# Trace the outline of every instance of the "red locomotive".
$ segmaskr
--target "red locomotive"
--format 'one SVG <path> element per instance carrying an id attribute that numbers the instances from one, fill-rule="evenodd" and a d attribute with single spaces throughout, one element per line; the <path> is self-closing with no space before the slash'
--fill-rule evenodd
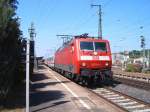
<path id="1" fill-rule="evenodd" d="M 68 77 L 77 81 L 81 81 L 87 84 L 94 81 L 102 81 L 106 79 L 112 79 L 112 74 L 111 69 L 112 63 L 111 52 L 109 42 L 108 40 L 105 40 L 93 38 L 86 35 L 79 35 L 81 36 L 76 36 L 66 44 L 61 47 L 56 51 L 54 61 L 54 68 L 59 72 L 66 75 Z"/>

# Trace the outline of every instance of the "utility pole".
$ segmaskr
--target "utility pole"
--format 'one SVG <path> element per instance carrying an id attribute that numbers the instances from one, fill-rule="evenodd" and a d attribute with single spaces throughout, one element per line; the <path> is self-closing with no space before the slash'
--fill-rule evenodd
<path id="1" fill-rule="evenodd" d="M 33 54 L 34 58 L 33 56 L 34 60 L 34 68 L 37 69 L 37 63 L 36 58 L 35 45 L 35 39 L 36 35 L 34 25 L 33 21 L 31 24 L 31 26 L 28 30 L 30 35 L 30 40 L 32 44 L 31 43 L 33 51 Z"/>
<path id="2" fill-rule="evenodd" d="M 30 40 L 27 39 L 26 50 L 26 112 L 29 112 L 29 81 L 30 67 Z"/>
<path id="3" fill-rule="evenodd" d="M 148 49 L 148 67 L 150 70 L 150 49 Z"/>
<path id="4" fill-rule="evenodd" d="M 33 41 L 34 41 L 34 39 L 36 36 L 34 25 L 33 21 L 31 24 L 31 26 L 28 30 L 30 35 L 30 40 Z"/>
<path id="5" fill-rule="evenodd" d="M 31 26 L 32 27 L 28 29 L 30 36 L 29 34 L 30 38 L 29 40 L 27 37 L 26 52 L 26 112 L 29 112 L 30 108 L 30 102 L 29 104 L 30 100 L 30 97 L 29 99 L 30 93 L 30 87 L 29 84 L 30 80 L 29 76 L 30 78 L 30 73 L 31 69 L 30 69 L 32 66 L 32 62 L 31 64 L 32 60 L 29 60 L 34 58 L 35 61 L 35 55 L 34 52 L 35 54 L 34 50 L 35 52 L 34 47 L 34 39 L 35 35 L 34 31 L 35 33 L 34 25 L 32 22 Z M 31 50 L 32 48 L 32 52 Z M 33 55 L 34 57 L 32 57 Z"/>
<path id="6" fill-rule="evenodd" d="M 102 39 L 102 16 L 101 5 L 96 5 L 92 4 L 91 7 L 98 7 L 99 10 L 98 11 L 99 18 L 98 23 L 98 38 L 101 39 Z"/>

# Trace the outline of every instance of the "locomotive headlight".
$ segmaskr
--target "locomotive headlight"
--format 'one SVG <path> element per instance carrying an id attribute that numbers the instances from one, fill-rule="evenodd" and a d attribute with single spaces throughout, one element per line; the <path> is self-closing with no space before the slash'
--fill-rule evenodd
<path id="1" fill-rule="evenodd" d="M 107 62 L 106 61 L 105 66 L 108 66 L 110 64 Z"/>
<path id="2" fill-rule="evenodd" d="M 99 53 L 95 52 L 92 54 L 96 55 Z"/>
<path id="3" fill-rule="evenodd" d="M 84 68 L 86 65 L 86 63 L 83 62 L 82 65 Z"/>

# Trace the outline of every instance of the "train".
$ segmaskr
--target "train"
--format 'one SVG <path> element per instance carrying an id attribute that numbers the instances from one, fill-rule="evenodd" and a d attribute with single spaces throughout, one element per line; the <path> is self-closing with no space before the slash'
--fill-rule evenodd
<path id="1" fill-rule="evenodd" d="M 112 65 L 112 61 L 110 45 L 108 40 L 105 40 L 88 36 L 88 35 L 83 34 L 83 35 L 74 36 L 71 40 L 67 42 L 56 51 L 54 56 L 53 67 L 51 66 L 53 69 L 71 79 L 72 79 L 77 82 L 82 82 L 82 83 L 87 85 L 95 83 L 101 83 L 107 80 L 112 80 L 113 76 L 113 74 L 111 70 Z"/>
<path id="2" fill-rule="evenodd" d="M 54 56 L 50 57 L 44 60 L 44 64 L 45 64 L 52 69 L 54 69 L 54 57 L 52 57 Z"/>

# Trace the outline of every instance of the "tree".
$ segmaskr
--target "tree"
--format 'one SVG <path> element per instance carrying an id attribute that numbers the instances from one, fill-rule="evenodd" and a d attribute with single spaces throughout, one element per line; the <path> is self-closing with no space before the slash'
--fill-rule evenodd
<path id="1" fill-rule="evenodd" d="M 19 28 L 19 24 L 18 17 L 16 17 L 16 13 L 15 12 L 17 8 L 17 4 L 18 4 L 17 0 L 0 0 L 0 92 L 1 93 L 0 96 L 1 96 L 0 98 L 6 96 L 9 91 L 11 87 L 14 83 L 16 76 L 17 73 L 16 72 L 20 62 L 20 50 L 21 32 Z M 3 91 L 2 93 L 1 91 Z"/>
<path id="2" fill-rule="evenodd" d="M 12 19 L 15 15 L 16 14 L 15 11 L 17 7 L 16 4 L 19 3 L 15 0 L 0 0 L 0 21 L 1 19 L 0 24 L 0 32 L 1 30 L 0 35 L 1 36 L 0 39 L 1 39 L 5 37 L 6 37 L 5 30 L 9 21 L 11 20 L 9 19 Z"/>
<path id="3" fill-rule="evenodd" d="M 135 50 L 129 52 L 129 57 L 132 58 L 140 58 L 141 56 L 141 51 Z"/>

